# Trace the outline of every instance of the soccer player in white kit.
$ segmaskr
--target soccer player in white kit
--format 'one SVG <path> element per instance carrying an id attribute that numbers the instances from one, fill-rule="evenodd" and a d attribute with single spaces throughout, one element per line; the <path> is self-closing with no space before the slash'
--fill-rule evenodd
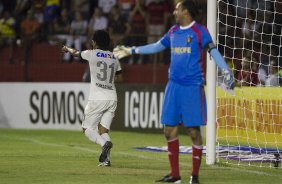
<path id="1" fill-rule="evenodd" d="M 102 151 L 98 161 L 100 162 L 99 166 L 110 166 L 110 151 L 113 145 L 110 138 L 109 133 L 110 128 L 115 112 L 117 105 L 117 96 L 114 81 L 116 74 L 121 73 L 121 69 L 119 61 L 116 59 L 111 51 L 109 51 L 110 39 L 109 34 L 103 30 L 99 30 L 94 33 L 92 41 L 93 50 L 79 51 L 69 47 L 65 46 L 62 47 L 62 51 L 67 52 L 76 57 L 80 57 L 84 60 L 88 60 L 89 64 L 91 76 L 90 93 L 87 105 L 86 106 L 84 112 L 85 117 L 82 123 L 83 132 L 89 140 L 102 146 Z"/>

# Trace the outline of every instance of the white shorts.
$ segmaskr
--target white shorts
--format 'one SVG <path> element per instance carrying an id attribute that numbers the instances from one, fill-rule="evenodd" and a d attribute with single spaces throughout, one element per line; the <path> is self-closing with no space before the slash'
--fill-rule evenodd
<path id="1" fill-rule="evenodd" d="M 101 125 L 109 130 L 114 116 L 117 105 L 117 101 L 107 100 L 95 100 L 91 101 L 88 101 L 84 111 L 84 119 L 82 123 L 82 128 L 86 128 L 97 129 L 98 124 L 100 123 Z"/>

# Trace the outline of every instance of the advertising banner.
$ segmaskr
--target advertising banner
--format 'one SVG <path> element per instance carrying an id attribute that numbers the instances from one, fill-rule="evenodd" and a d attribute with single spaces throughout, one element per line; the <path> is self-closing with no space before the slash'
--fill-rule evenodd
<path id="1" fill-rule="evenodd" d="M 75 130 L 80 129 L 80 123 L 83 119 L 83 115 L 84 107 L 87 101 L 88 95 L 89 85 L 81 83 L 0 83 L 0 127 L 5 128 L 49 129 L 68 129 Z"/>
<path id="2" fill-rule="evenodd" d="M 247 143 L 253 146 L 267 147 L 272 146 L 278 146 L 282 147 L 282 88 L 276 87 L 271 88 L 259 87 L 243 87 L 241 88 L 237 88 L 235 92 L 235 96 L 228 95 L 225 92 L 218 88 L 217 93 L 217 136 L 220 142 L 234 142 Z"/>
<path id="3" fill-rule="evenodd" d="M 0 128 L 16 128 L 39 129 L 58 129 L 81 130 L 81 124 L 83 120 L 83 114 L 85 105 L 86 105 L 89 93 L 89 83 L 0 83 Z M 129 85 L 122 84 L 117 85 L 118 101 L 118 105 L 115 117 L 111 126 L 112 130 L 133 131 L 140 131 L 145 130 L 153 132 L 162 132 L 162 125 L 159 123 L 163 97 L 164 85 L 141 85 L 143 84 Z"/>

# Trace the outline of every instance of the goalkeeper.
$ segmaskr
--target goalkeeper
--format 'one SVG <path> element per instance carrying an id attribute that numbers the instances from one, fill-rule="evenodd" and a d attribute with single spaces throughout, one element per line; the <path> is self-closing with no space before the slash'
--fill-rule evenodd
<path id="1" fill-rule="evenodd" d="M 206 48 L 224 74 L 224 80 L 227 88 L 233 90 L 235 85 L 232 72 L 229 69 L 225 61 L 213 43 L 212 39 L 206 27 L 195 22 L 194 18 L 197 13 L 194 0 L 184 0 L 178 2 L 173 13 L 177 24 L 171 27 L 169 31 L 157 42 L 155 43 L 137 47 L 131 47 L 119 46 L 114 49 L 115 56 L 119 59 L 134 54 L 150 54 L 159 52 L 169 48 L 171 49 L 171 62 L 169 70 L 169 80 L 166 87 L 165 92 L 161 118 L 161 122 L 164 126 L 164 133 L 167 141 L 168 149 L 168 154 L 170 165 L 170 173 L 156 182 L 161 182 L 180 183 L 181 179 L 179 171 L 179 153 L 178 126 L 180 122 L 187 128 L 187 134 L 192 138 L 192 170 L 190 179 L 190 183 L 199 183 L 199 170 L 201 162 L 203 143 L 200 131 L 200 126 L 206 125 L 207 120 L 206 109 L 206 104 L 204 88 L 204 73 L 203 69 L 204 61 L 204 52 Z"/>

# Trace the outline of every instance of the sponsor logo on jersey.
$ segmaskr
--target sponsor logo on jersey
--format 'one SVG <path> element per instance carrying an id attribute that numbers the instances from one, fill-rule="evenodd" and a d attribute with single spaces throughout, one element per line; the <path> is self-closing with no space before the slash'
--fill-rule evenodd
<path id="1" fill-rule="evenodd" d="M 187 53 L 190 54 L 191 52 L 191 47 L 174 47 L 176 48 L 172 48 L 172 52 L 175 54 L 183 54 Z"/>
<path id="2" fill-rule="evenodd" d="M 102 58 L 100 57 L 105 58 L 116 59 L 113 54 L 105 53 L 101 52 L 97 52 L 96 56 Z"/>

